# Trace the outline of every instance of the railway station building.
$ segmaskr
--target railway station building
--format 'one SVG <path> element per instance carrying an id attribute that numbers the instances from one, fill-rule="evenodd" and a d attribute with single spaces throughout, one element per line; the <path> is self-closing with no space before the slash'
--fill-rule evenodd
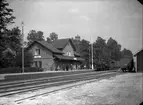
<path id="1" fill-rule="evenodd" d="M 138 51 L 138 52 L 134 54 L 135 58 L 135 62 L 136 70 L 140 72 L 143 72 L 143 47 L 142 49 Z"/>
<path id="2" fill-rule="evenodd" d="M 54 41 L 50 43 L 49 43 L 45 41 L 35 41 L 27 47 L 27 51 L 31 52 L 32 53 L 34 57 L 34 61 L 32 65 L 32 67 L 40 67 L 44 69 L 45 71 L 48 70 L 57 70 L 55 71 L 64 70 L 72 70 L 81 69 L 81 63 L 84 61 L 76 51 L 76 48 L 73 43 L 71 39 L 67 38 L 69 39 L 59 39 Z"/>

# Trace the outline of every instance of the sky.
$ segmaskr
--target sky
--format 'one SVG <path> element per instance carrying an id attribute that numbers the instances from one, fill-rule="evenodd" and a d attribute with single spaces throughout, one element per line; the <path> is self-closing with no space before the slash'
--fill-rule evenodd
<path id="1" fill-rule="evenodd" d="M 48 37 L 51 32 L 54 32 L 58 34 L 59 39 L 62 38 L 74 38 L 77 34 L 82 37 L 81 38 L 81 39 L 85 39 L 92 42 L 96 41 L 97 37 L 99 36 L 106 40 L 107 40 L 111 37 L 117 41 L 118 43 L 122 45 L 122 49 L 126 48 L 130 50 L 134 53 L 136 52 L 143 47 L 143 29 L 142 31 L 143 26 L 142 22 L 143 18 L 143 6 L 136 0 L 7 0 L 10 5 L 9 5 L 14 11 L 13 15 L 16 17 L 15 22 L 11 27 L 19 26 L 21 30 L 21 23 L 23 20 L 24 24 L 24 37 L 26 41 L 27 35 L 30 30 L 43 31 L 45 39 Z"/>

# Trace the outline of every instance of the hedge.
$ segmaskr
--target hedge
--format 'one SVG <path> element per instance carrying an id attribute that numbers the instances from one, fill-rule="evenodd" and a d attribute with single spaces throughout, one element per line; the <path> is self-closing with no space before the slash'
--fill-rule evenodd
<path id="1" fill-rule="evenodd" d="M 18 67 L 11 67 L 7 68 L 0 68 L 0 74 L 9 73 L 21 73 L 22 72 L 22 68 Z M 24 70 L 24 72 L 40 72 L 44 71 L 43 68 L 33 67 L 25 67 Z"/>

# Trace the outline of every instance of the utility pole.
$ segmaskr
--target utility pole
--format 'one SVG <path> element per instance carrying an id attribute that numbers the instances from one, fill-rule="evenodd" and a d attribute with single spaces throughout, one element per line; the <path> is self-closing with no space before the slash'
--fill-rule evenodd
<path id="1" fill-rule="evenodd" d="M 21 23 L 22 27 L 22 72 L 24 72 L 24 22 Z"/>
<path id="2" fill-rule="evenodd" d="M 94 69 L 93 62 L 93 40 L 91 36 L 90 35 L 91 45 L 91 58 L 92 62 L 91 60 L 92 66 L 91 64 L 92 68 L 93 69 Z"/>
<path id="3" fill-rule="evenodd" d="M 91 47 L 92 53 L 92 69 L 94 69 L 93 62 L 93 43 L 91 43 Z"/>
<path id="4" fill-rule="evenodd" d="M 89 44 L 89 70 L 90 68 L 90 42 Z"/>

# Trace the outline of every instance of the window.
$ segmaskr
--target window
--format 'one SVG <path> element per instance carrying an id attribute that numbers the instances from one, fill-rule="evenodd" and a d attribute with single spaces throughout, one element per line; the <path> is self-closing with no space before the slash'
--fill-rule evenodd
<path id="1" fill-rule="evenodd" d="M 35 67 L 39 67 L 42 68 L 42 61 L 35 61 L 34 64 L 35 62 Z"/>
<path id="2" fill-rule="evenodd" d="M 72 56 L 72 55 L 71 51 L 67 51 L 66 54 L 68 56 Z"/>
<path id="3" fill-rule="evenodd" d="M 39 61 L 39 67 L 42 68 L 42 61 Z"/>
<path id="4" fill-rule="evenodd" d="M 33 62 L 35 63 L 35 67 L 38 67 L 38 65 L 37 61 Z"/>
<path id="5" fill-rule="evenodd" d="M 69 54 L 67 50 L 66 55 L 68 55 Z"/>
<path id="6" fill-rule="evenodd" d="M 40 55 L 40 49 L 35 49 L 35 55 Z"/>
<path id="7" fill-rule="evenodd" d="M 72 55 L 70 50 L 69 52 L 69 56 L 71 56 Z"/>

